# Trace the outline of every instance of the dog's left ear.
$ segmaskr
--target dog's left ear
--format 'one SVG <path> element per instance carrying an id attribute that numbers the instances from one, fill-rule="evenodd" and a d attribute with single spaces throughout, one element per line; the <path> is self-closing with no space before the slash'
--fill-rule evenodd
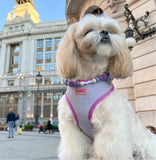
<path id="1" fill-rule="evenodd" d="M 131 58 L 130 53 L 129 54 L 127 47 L 126 49 L 126 45 L 118 54 L 110 58 L 109 69 L 109 73 L 111 78 L 125 78 L 131 75 L 133 70 L 133 67 Z"/>
<path id="2" fill-rule="evenodd" d="M 77 51 L 74 38 L 74 35 L 77 24 L 76 23 L 69 26 L 69 27 L 67 31 L 61 41 L 58 48 L 56 57 L 57 67 L 58 74 L 60 74 L 62 78 L 72 79 L 73 78 L 77 75 L 77 68 L 78 63 L 77 56 Z"/>

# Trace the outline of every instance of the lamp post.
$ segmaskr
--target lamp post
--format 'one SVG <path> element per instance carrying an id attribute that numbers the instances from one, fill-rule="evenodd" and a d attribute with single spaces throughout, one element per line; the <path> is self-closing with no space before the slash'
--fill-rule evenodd
<path id="1" fill-rule="evenodd" d="M 38 106 L 39 108 L 38 103 L 38 99 L 39 87 L 39 83 L 40 83 L 42 79 L 42 76 L 39 71 L 37 75 L 36 74 L 37 87 L 37 106 L 35 118 L 35 128 L 37 128 L 38 124 Z"/>
<path id="2" fill-rule="evenodd" d="M 150 27 L 149 28 L 148 23 L 146 19 L 149 17 L 150 13 L 151 12 L 146 11 L 146 14 L 145 15 L 140 17 L 141 18 L 135 18 L 132 12 L 129 10 L 128 5 L 129 4 L 125 4 L 124 7 L 125 8 L 124 15 L 125 15 L 128 26 L 128 27 L 125 32 L 126 36 L 126 38 L 127 44 L 130 49 L 132 49 L 135 44 L 140 40 L 142 40 L 156 34 L 156 27 Z M 145 28 L 142 32 L 141 26 L 139 26 L 139 22 L 142 22 L 144 25 Z M 130 26 L 131 23 L 131 28 Z"/>

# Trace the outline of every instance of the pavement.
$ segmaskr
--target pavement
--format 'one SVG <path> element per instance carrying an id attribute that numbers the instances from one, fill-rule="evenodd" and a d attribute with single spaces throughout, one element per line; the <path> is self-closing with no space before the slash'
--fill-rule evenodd
<path id="1" fill-rule="evenodd" d="M 28 132 L 24 131 L 21 135 L 15 135 L 14 138 L 8 138 L 8 132 L 6 131 L 0 131 L 0 160 L 57 160 L 57 151 L 60 139 L 60 137 L 59 132 L 55 132 L 54 134 L 46 134 L 35 132 Z"/>

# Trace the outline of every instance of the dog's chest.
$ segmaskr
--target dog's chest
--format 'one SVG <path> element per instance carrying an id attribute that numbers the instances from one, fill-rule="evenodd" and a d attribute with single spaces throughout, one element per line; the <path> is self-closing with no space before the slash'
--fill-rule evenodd
<path id="1" fill-rule="evenodd" d="M 101 81 L 97 83 L 93 84 L 90 84 L 82 86 L 76 88 L 72 87 L 67 87 L 67 90 L 65 95 L 66 97 L 66 99 L 73 113 L 75 118 L 78 125 L 81 129 L 88 137 L 93 138 L 93 126 L 90 121 L 92 117 L 92 114 L 95 108 L 99 102 L 100 102 L 110 94 L 114 89 L 114 88 L 111 82 L 109 80 L 107 81 Z"/>

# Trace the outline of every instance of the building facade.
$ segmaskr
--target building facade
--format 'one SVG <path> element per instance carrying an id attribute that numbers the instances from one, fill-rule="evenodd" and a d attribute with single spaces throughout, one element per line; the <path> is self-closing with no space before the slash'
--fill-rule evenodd
<path id="1" fill-rule="evenodd" d="M 146 126 L 152 125 L 156 127 L 156 44 L 155 46 L 156 40 L 156 35 L 152 36 L 138 42 L 133 48 L 130 52 L 133 62 L 133 66 L 134 68 L 132 76 L 127 78 L 123 80 L 114 80 L 113 82 L 115 86 L 121 93 L 125 98 L 126 96 L 134 108 L 138 116 Z M 68 25 L 75 22 L 79 21 L 85 14 L 89 13 L 94 14 L 98 14 L 102 16 L 111 17 L 117 20 L 119 23 L 123 33 L 123 35 L 127 27 L 126 18 L 124 14 L 124 4 L 127 3 L 130 9 L 136 18 L 143 16 L 148 9 L 150 15 L 148 18 L 148 26 L 142 29 L 146 29 L 156 26 L 156 0 L 66 0 L 66 17 Z"/>
<path id="2" fill-rule="evenodd" d="M 24 124 L 28 123 L 34 123 L 35 119 L 36 112 L 37 106 L 37 98 L 38 100 L 38 108 L 39 122 L 42 123 L 47 121 L 47 117 L 52 116 L 53 120 L 57 122 L 57 103 L 60 98 L 65 92 L 66 88 L 62 83 L 60 78 L 58 77 L 56 67 L 56 61 L 55 59 L 58 45 L 67 28 L 66 21 L 58 21 L 42 23 L 40 22 L 39 15 L 32 4 L 28 2 L 21 4 L 17 4 L 12 12 L 8 14 L 7 20 L 3 30 L 0 33 L 0 123 L 2 124 L 6 123 L 6 116 L 11 106 L 16 114 L 19 113 Z M 42 76 L 42 79 L 39 85 L 39 89 L 37 93 L 37 87 L 36 76 L 39 71 Z"/>

